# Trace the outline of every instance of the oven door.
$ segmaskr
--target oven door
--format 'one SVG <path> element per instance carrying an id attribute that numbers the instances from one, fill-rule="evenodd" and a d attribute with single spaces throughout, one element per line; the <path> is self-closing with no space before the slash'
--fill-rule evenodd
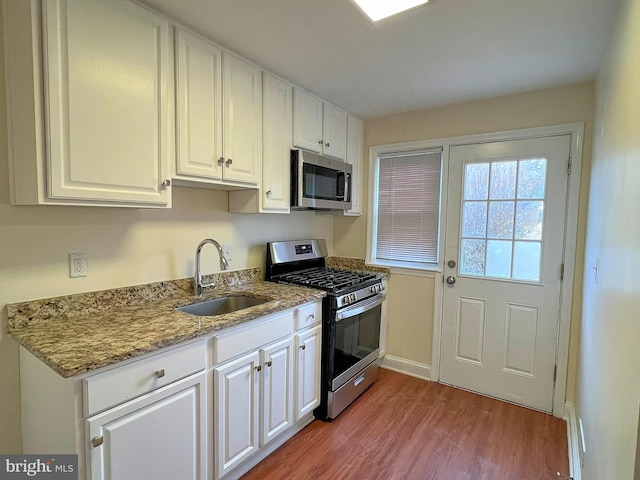
<path id="1" fill-rule="evenodd" d="M 334 326 L 334 337 L 331 342 L 333 350 L 329 356 L 333 359 L 331 385 L 331 390 L 335 391 L 366 366 L 378 358 L 379 352 L 382 305 L 387 295 L 378 294 L 354 305 L 338 310 L 335 315 Z"/>

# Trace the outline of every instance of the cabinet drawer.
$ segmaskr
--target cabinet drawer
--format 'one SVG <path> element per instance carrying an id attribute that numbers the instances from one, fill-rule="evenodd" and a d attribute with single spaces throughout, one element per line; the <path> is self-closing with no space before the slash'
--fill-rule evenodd
<path id="1" fill-rule="evenodd" d="M 301 307 L 296 310 L 295 320 L 295 330 L 297 331 L 320 323 L 322 318 L 322 302 L 317 302 L 312 304 Z"/>
<path id="2" fill-rule="evenodd" d="M 255 324 L 226 333 L 222 333 L 213 337 L 213 360 L 214 364 L 218 364 L 247 352 L 254 351 L 267 344 L 292 334 L 293 330 L 293 311 L 288 311 L 283 313 L 277 314 Z"/>
<path id="3" fill-rule="evenodd" d="M 192 345 L 183 347 L 142 360 L 84 379 L 85 397 L 85 415 L 89 416 L 95 413 L 143 394 L 149 392 L 204 369 L 206 365 L 204 341 Z"/>

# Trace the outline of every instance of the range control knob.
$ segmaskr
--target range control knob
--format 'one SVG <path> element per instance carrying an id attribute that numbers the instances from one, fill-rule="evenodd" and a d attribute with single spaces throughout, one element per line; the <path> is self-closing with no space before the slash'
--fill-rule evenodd
<path id="1" fill-rule="evenodd" d="M 349 302 L 349 300 L 347 296 L 343 297 L 341 301 L 342 305 L 347 305 Z"/>
<path id="2" fill-rule="evenodd" d="M 355 294 L 353 293 L 352 293 L 348 296 L 350 296 L 350 300 L 351 302 L 355 302 L 356 300 L 357 299 Z"/>
<path id="3" fill-rule="evenodd" d="M 374 286 L 371 286 L 370 288 L 370 292 L 372 293 L 376 293 L 377 291 L 375 284 Z"/>

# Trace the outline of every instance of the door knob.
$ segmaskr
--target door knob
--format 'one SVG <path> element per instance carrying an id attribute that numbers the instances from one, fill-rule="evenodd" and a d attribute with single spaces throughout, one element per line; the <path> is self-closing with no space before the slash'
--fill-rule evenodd
<path id="1" fill-rule="evenodd" d="M 447 263 L 448 267 L 451 268 L 455 268 L 456 266 L 456 261 L 454 260 L 449 260 Z"/>
<path id="2" fill-rule="evenodd" d="M 450 285 L 454 285 L 456 282 L 456 278 L 453 276 L 448 276 L 446 279 L 446 283 Z"/>

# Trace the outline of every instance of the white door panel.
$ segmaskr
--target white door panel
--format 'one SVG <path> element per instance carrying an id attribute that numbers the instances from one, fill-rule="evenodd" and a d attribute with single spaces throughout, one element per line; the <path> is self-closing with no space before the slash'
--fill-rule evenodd
<path id="1" fill-rule="evenodd" d="M 570 136 L 551 137 L 451 147 L 445 254 L 445 277 L 441 355 L 441 381 L 492 396 L 550 412 L 552 408 L 560 300 L 560 273 L 564 241 L 567 181 L 567 164 L 570 146 Z"/>

